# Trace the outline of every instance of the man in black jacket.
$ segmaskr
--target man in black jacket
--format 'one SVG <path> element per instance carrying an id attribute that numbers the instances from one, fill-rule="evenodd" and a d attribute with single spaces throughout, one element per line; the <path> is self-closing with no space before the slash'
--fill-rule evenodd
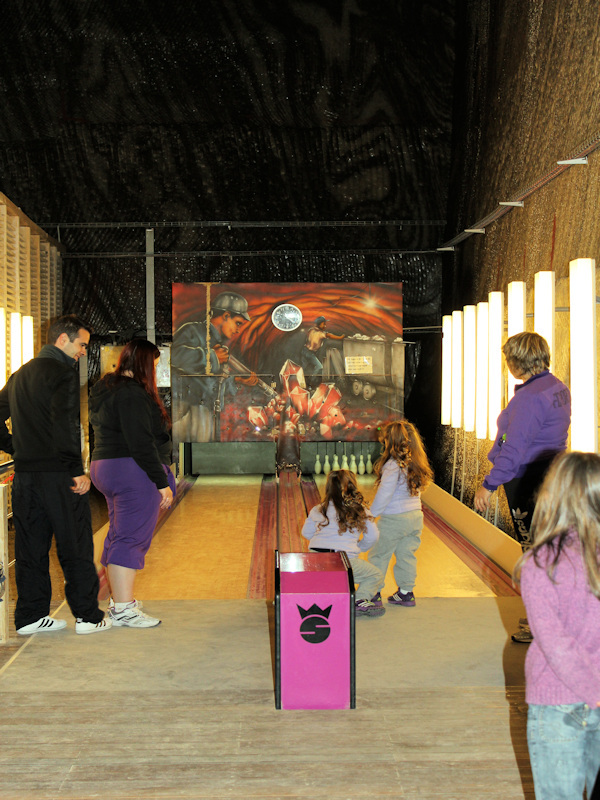
<path id="1" fill-rule="evenodd" d="M 82 466 L 79 412 L 79 382 L 75 367 L 80 356 L 86 353 L 90 335 L 89 325 L 74 316 L 64 316 L 51 323 L 48 332 L 48 342 L 35 357 L 12 375 L 0 393 L 0 449 L 14 456 L 15 468 L 12 495 L 16 563 L 15 572 L 18 596 L 15 614 L 16 630 L 21 635 L 56 631 L 66 627 L 66 621 L 50 617 L 51 583 L 49 572 L 49 553 L 53 533 L 56 539 L 58 556 L 65 578 L 65 596 L 76 620 L 75 629 L 78 634 L 96 633 L 112 627 L 98 606 L 98 577 L 93 561 L 93 538 L 88 493 L 91 484 Z M 11 418 L 12 436 L 8 430 L 6 421 Z"/>

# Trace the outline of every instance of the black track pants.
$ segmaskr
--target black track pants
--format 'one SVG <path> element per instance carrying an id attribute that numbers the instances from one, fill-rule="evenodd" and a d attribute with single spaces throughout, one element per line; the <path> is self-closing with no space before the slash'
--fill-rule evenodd
<path id="1" fill-rule="evenodd" d="M 49 613 L 51 597 L 51 582 L 49 572 L 49 553 L 53 533 L 56 540 L 58 557 L 65 577 L 65 596 L 74 616 L 90 622 L 100 622 L 104 615 L 98 606 L 99 581 L 93 561 L 93 539 L 89 501 L 88 496 L 71 492 L 72 479 L 65 472 L 17 472 L 13 480 L 12 505 L 15 530 L 15 573 L 18 596 L 15 614 L 16 629 L 38 620 Z"/>
<path id="2" fill-rule="evenodd" d="M 520 477 L 515 478 L 505 484 L 504 487 L 517 539 L 525 550 L 531 543 L 531 521 L 537 497 L 537 492 L 554 457 L 532 463 L 527 466 L 524 474 Z"/>

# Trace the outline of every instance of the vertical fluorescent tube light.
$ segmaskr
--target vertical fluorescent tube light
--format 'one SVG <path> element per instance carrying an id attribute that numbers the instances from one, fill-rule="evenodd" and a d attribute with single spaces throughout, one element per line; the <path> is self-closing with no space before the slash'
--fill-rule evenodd
<path id="1" fill-rule="evenodd" d="M 7 352 L 6 319 L 6 311 L 4 308 L 0 308 L 0 390 L 5 385 L 7 376 Z"/>
<path id="2" fill-rule="evenodd" d="M 463 408 L 463 427 L 465 431 L 471 432 L 475 430 L 476 388 L 476 305 L 465 305 L 463 309 L 463 389 L 464 393 Z"/>
<path id="3" fill-rule="evenodd" d="M 489 292 L 488 299 L 489 326 L 488 331 L 488 435 L 490 439 L 494 439 L 497 431 L 497 419 L 502 409 L 502 355 L 501 351 L 504 325 L 504 296 L 501 291 Z"/>
<path id="4" fill-rule="evenodd" d="M 25 315 L 22 319 L 22 362 L 25 364 L 34 357 L 34 323 L 33 316 Z"/>
<path id="5" fill-rule="evenodd" d="M 546 339 L 550 348 L 551 360 L 551 365 L 554 358 L 555 334 L 555 273 L 552 271 L 538 271 L 534 277 L 534 331 Z"/>
<path id="6" fill-rule="evenodd" d="M 588 452 L 597 452 L 598 446 L 597 419 L 596 304 L 595 260 L 591 259 L 577 259 L 570 262 L 570 340 L 572 415 L 571 430 L 571 449 Z"/>
<path id="7" fill-rule="evenodd" d="M 488 338 L 489 319 L 487 302 L 478 302 L 477 307 L 476 361 L 476 423 L 475 430 L 477 439 L 486 439 L 488 434 L 488 359 L 489 355 Z"/>
<path id="8" fill-rule="evenodd" d="M 463 336 L 462 323 L 462 311 L 458 310 L 452 313 L 452 401 L 451 424 L 453 428 L 460 428 L 462 424 L 462 384 L 463 380 L 462 359 Z"/>
<path id="9" fill-rule="evenodd" d="M 11 312 L 10 321 L 10 370 L 11 374 L 18 370 L 22 364 L 21 322 L 21 314 L 18 312 Z"/>
<path id="10" fill-rule="evenodd" d="M 508 321 L 508 337 L 526 331 L 526 284 L 522 281 L 513 281 L 508 284 L 508 309 L 507 313 Z M 515 385 L 521 382 L 516 380 L 507 369 L 507 400 L 510 401 L 514 394 Z"/>
<path id="11" fill-rule="evenodd" d="M 442 388 L 441 411 L 441 425 L 450 425 L 451 421 L 451 408 L 452 386 L 451 382 L 452 374 L 452 319 L 451 315 L 446 315 L 442 317 Z"/>

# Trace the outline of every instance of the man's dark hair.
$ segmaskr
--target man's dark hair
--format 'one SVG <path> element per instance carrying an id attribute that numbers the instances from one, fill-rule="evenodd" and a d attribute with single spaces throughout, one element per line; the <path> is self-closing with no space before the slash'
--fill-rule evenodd
<path id="1" fill-rule="evenodd" d="M 74 315 L 66 315 L 57 318 L 51 321 L 48 328 L 47 339 L 47 344 L 54 344 L 63 332 L 67 334 L 71 343 L 77 336 L 78 332 L 82 329 L 86 330 L 91 334 L 92 330 L 90 325 L 80 318 Z"/>

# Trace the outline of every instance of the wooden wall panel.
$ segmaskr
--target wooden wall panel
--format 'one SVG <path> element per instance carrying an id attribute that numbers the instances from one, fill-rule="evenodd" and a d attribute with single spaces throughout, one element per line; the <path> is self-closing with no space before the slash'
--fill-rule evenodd
<path id="1" fill-rule="evenodd" d="M 49 319 L 62 313 L 62 260 L 59 243 L 50 237 L 0 192 L 0 308 L 5 309 L 7 317 L 7 357 L 10 371 L 11 338 L 10 333 L 10 314 L 14 312 L 32 316 L 34 321 L 34 349 L 36 354 L 45 340 L 44 326 Z M 4 384 L 5 376 L 0 375 L 0 385 Z"/>

